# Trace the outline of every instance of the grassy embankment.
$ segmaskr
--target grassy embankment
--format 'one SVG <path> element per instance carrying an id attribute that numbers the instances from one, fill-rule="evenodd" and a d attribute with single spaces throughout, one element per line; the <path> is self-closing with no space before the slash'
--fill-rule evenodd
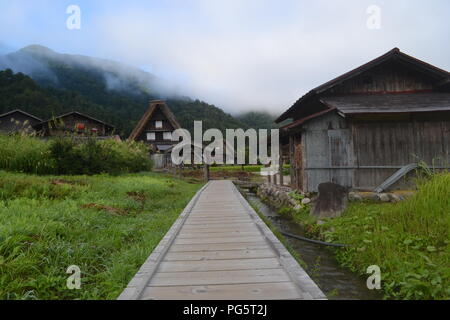
<path id="1" fill-rule="evenodd" d="M 418 190 L 416 194 L 407 200 L 397 203 L 350 203 L 347 210 L 342 217 L 328 220 L 320 226 L 311 223 L 311 217 L 305 217 L 304 213 L 296 215 L 297 222 L 306 224 L 308 229 L 320 234 L 323 240 L 338 243 L 346 243 L 350 247 L 334 249 L 339 262 L 353 271 L 367 277 L 366 270 L 369 265 L 377 265 L 381 268 L 382 288 L 386 298 L 395 299 L 450 299 L 450 250 L 449 246 L 450 214 L 450 173 L 435 174 L 432 178 L 418 181 Z"/>
<path id="2" fill-rule="evenodd" d="M 155 174 L 131 174 L 114 177 L 105 175 L 91 176 L 34 176 L 0 172 L 0 299 L 115 299 L 124 288 L 176 219 L 179 214 L 201 185 L 189 183 Z M 81 290 L 70 290 L 65 286 L 68 275 L 65 270 L 72 265 L 80 266 L 82 274 Z"/>

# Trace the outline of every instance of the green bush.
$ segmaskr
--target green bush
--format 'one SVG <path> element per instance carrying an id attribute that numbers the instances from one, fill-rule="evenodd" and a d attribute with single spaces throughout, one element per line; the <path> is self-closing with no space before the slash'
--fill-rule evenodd
<path id="1" fill-rule="evenodd" d="M 59 138 L 47 141 L 32 137 L 18 135 L 14 136 L 0 136 L 0 168 L 9 171 L 38 174 L 66 174 L 70 175 L 81 174 L 93 175 L 102 173 L 117 174 L 151 170 L 152 165 L 148 155 L 148 149 L 144 144 L 131 141 L 104 140 L 100 141 L 93 138 L 82 140 L 71 138 Z"/>

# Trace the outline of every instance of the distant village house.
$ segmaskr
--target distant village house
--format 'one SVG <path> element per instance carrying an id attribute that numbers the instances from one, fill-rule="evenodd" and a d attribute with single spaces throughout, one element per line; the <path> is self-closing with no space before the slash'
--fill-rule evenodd
<path id="1" fill-rule="evenodd" d="M 40 123 L 35 126 L 35 129 L 45 137 L 53 137 L 70 135 L 83 136 L 110 137 L 114 132 L 115 127 L 102 121 L 81 113 L 73 111 Z"/>
<path id="2" fill-rule="evenodd" d="M 0 115 L 0 133 L 7 134 L 20 133 L 35 134 L 41 137 L 75 136 L 80 137 L 93 136 L 99 139 L 113 137 L 115 127 L 102 121 L 78 112 L 71 112 L 53 118 L 49 120 L 43 121 L 37 117 L 18 109 Z"/>
<path id="3" fill-rule="evenodd" d="M 161 100 L 155 100 L 150 102 L 150 106 L 149 107 L 132 132 L 129 138 L 131 140 L 142 141 L 148 145 L 153 153 L 163 153 L 171 148 L 176 142 L 172 142 L 172 133 L 177 129 L 181 128 L 175 117 L 165 102 Z"/>
<path id="4" fill-rule="evenodd" d="M 177 142 L 172 141 L 172 133 L 177 129 L 181 128 L 174 115 L 165 102 L 161 100 L 155 100 L 150 102 L 149 107 L 132 132 L 129 138 L 130 140 L 141 141 L 148 145 L 152 154 L 158 154 L 162 156 L 154 156 L 155 166 L 157 168 L 170 166 L 170 152 L 172 148 Z"/>
<path id="5" fill-rule="evenodd" d="M 42 122 L 42 120 L 30 114 L 18 109 L 16 109 L 0 115 L 0 133 L 7 134 L 18 133 L 22 132 L 28 134 L 36 133 L 34 127 L 38 124 Z"/>

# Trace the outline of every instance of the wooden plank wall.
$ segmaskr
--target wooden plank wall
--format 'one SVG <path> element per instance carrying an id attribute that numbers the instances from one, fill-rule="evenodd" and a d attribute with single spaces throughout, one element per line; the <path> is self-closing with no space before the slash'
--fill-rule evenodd
<path id="1" fill-rule="evenodd" d="M 346 186 L 353 186 L 353 169 L 329 169 L 332 167 L 351 167 L 355 165 L 355 160 L 351 132 L 346 121 L 335 113 L 331 113 L 309 122 L 303 126 L 302 145 L 304 158 L 303 165 L 303 169 L 304 187 L 306 191 L 317 191 L 317 188 L 320 183 L 331 181 Z"/>
<path id="2" fill-rule="evenodd" d="M 353 123 L 353 136 L 358 166 L 403 166 L 407 164 L 423 161 L 429 165 L 442 166 L 450 165 L 450 121 L 431 120 L 425 121 L 414 120 L 410 122 L 371 122 Z M 371 188 L 380 184 L 387 178 L 397 170 L 395 169 L 359 169 L 355 174 L 355 186 L 361 188 Z M 409 185 L 409 181 L 402 181 L 394 187 L 402 188 Z"/>
<path id="3" fill-rule="evenodd" d="M 335 113 L 331 113 L 323 117 L 311 121 L 303 126 L 301 143 L 303 159 L 302 169 L 303 187 L 304 191 L 317 191 L 318 184 L 330 181 L 358 189 L 373 189 L 384 181 L 398 169 L 393 168 L 379 169 L 351 169 L 351 167 L 378 166 L 402 166 L 423 161 L 429 165 L 446 166 L 450 165 L 450 121 L 442 117 L 440 121 L 438 116 L 434 119 L 421 120 L 417 118 L 409 121 L 389 121 L 355 122 L 346 120 Z M 405 179 L 398 182 L 393 188 L 403 188 L 409 186 L 411 181 Z M 348 167 L 340 169 L 335 167 Z M 293 178 L 298 179 L 296 174 Z"/>

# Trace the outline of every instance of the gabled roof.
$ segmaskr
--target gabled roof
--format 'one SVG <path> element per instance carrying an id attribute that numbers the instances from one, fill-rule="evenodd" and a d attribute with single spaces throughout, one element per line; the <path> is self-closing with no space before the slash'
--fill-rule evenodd
<path id="1" fill-rule="evenodd" d="M 39 118 L 30 114 L 19 109 L 15 109 L 15 110 L 10 111 L 6 113 L 0 115 L 0 118 L 4 117 L 17 112 L 34 119 L 40 122 L 42 122 L 42 119 Z"/>
<path id="2" fill-rule="evenodd" d="M 135 140 L 141 134 L 145 127 L 145 126 L 151 118 L 154 112 L 159 108 L 167 118 L 174 128 L 177 129 L 181 128 L 174 115 L 167 105 L 164 100 L 155 100 L 151 101 L 149 107 L 132 132 L 129 137 L 130 140 Z"/>
<path id="3" fill-rule="evenodd" d="M 102 124 L 112 129 L 116 128 L 114 126 L 106 123 L 102 121 L 76 111 L 72 111 L 56 117 L 43 121 L 38 125 L 36 126 L 40 126 L 51 121 L 69 116 L 74 114 L 91 120 Z"/>
<path id="4" fill-rule="evenodd" d="M 285 112 L 277 119 L 275 120 L 276 124 L 289 118 L 292 111 L 294 111 L 300 104 L 302 102 L 308 98 L 322 93 L 340 84 L 345 81 L 357 76 L 370 69 L 390 60 L 396 59 L 411 65 L 420 70 L 442 80 L 442 84 L 448 83 L 450 79 L 450 73 L 418 59 L 401 52 L 398 48 L 395 48 L 381 56 L 359 67 L 348 72 L 313 89 L 298 100 Z"/>

